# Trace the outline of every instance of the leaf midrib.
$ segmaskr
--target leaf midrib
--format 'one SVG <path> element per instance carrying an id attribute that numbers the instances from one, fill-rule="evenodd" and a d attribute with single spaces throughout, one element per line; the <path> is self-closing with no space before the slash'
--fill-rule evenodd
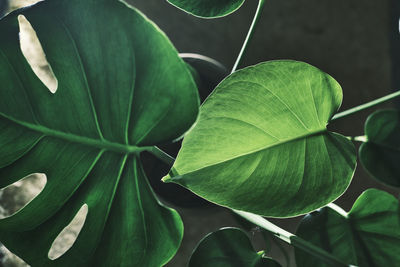
<path id="1" fill-rule="evenodd" d="M 286 139 L 279 140 L 278 142 L 264 146 L 264 147 L 259 148 L 230 157 L 231 158 L 224 159 L 220 161 L 209 164 L 193 170 L 189 170 L 189 171 L 182 174 L 179 174 L 179 173 L 174 166 L 171 170 L 174 177 L 166 176 L 161 180 L 164 181 L 164 182 L 168 180 L 174 178 L 172 179 L 180 178 L 182 175 L 187 174 L 193 173 L 209 167 L 224 163 L 238 158 L 259 152 L 268 149 L 272 148 L 279 145 L 295 141 L 312 136 L 317 135 L 324 133 L 328 131 L 326 127 L 321 128 L 311 131 L 307 131 L 307 133 L 306 134 L 288 138 Z"/>
<path id="2" fill-rule="evenodd" d="M 92 147 L 96 147 L 105 150 L 126 154 L 138 153 L 144 151 L 148 150 L 152 147 L 143 146 L 143 147 L 122 144 L 106 140 L 96 139 L 92 138 L 64 132 L 46 127 L 42 125 L 35 124 L 19 120 L 0 112 L 0 116 L 7 120 L 31 130 L 41 133 L 44 136 L 49 136 L 54 137 L 65 140 L 69 142 L 85 145 Z"/>

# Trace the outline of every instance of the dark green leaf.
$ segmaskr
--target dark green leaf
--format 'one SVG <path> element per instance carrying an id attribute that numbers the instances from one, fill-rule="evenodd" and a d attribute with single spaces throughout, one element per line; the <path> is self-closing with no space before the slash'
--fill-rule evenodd
<path id="1" fill-rule="evenodd" d="M 370 115 L 367 120 L 365 126 L 365 133 L 367 141 L 361 145 L 359 152 L 360 160 L 365 169 L 375 178 L 391 186 L 400 187 L 400 123 L 400 112 L 396 110 L 380 110 Z"/>
<path id="2" fill-rule="evenodd" d="M 280 265 L 275 261 L 269 258 L 265 257 L 263 251 L 255 252 L 250 241 L 245 232 L 236 228 L 225 228 L 209 234 L 201 240 L 197 247 L 194 251 L 189 262 L 189 267 L 202 267 L 206 266 L 221 267 L 279 267 Z"/>
<path id="3" fill-rule="evenodd" d="M 161 266 L 170 260 L 178 248 L 183 235 L 183 225 L 176 211 L 166 208 L 158 202 L 149 186 L 139 161 L 139 152 L 152 145 L 179 137 L 195 120 L 198 107 L 197 91 L 188 69 L 164 34 L 139 12 L 116 0 L 53 0 L 41 2 L 32 7 L 12 13 L 0 21 L 0 78 L 1 82 L 0 99 L 0 188 L 9 185 L 31 173 L 46 173 L 47 183 L 41 194 L 16 214 L 0 221 L 0 241 L 32 266 Z M 58 81 L 58 89 L 55 94 L 51 93 L 34 74 L 19 48 L 18 15 L 24 15 L 35 29 L 44 51 Z M 83 227 L 73 247 L 59 258 L 53 261 L 48 258 L 48 252 L 55 238 L 71 220 L 84 203 L 88 205 L 88 214 Z"/>
<path id="4" fill-rule="evenodd" d="M 356 155 L 353 144 L 343 136 L 327 131 L 328 121 L 339 107 L 342 99 L 342 92 L 340 86 L 333 78 L 314 67 L 304 63 L 292 61 L 272 61 L 246 68 L 234 73 L 220 83 L 200 109 L 200 117 L 196 125 L 186 136 L 171 172 L 163 179 L 181 184 L 209 201 L 235 209 L 272 217 L 287 217 L 306 213 L 323 206 L 340 196 L 346 189 L 351 181 L 356 164 Z"/>
<path id="5" fill-rule="evenodd" d="M 337 257 L 347 263 L 363 267 L 396 266 L 400 263 L 400 233 L 399 210 L 399 202 L 391 195 L 385 192 L 374 189 L 369 189 L 362 194 L 357 200 L 348 214 L 342 214 L 328 207 L 322 209 L 306 216 L 302 221 L 297 231 L 297 235 L 306 240 L 330 252 Z M 328 266 L 306 253 L 296 249 L 296 261 L 298 266 Z"/>
<path id="6" fill-rule="evenodd" d="M 243 4 L 244 0 L 217 0 L 219 1 L 211 0 L 166 0 L 171 4 L 189 13 L 196 16 L 206 18 L 213 18 L 225 16 L 237 10 Z"/>

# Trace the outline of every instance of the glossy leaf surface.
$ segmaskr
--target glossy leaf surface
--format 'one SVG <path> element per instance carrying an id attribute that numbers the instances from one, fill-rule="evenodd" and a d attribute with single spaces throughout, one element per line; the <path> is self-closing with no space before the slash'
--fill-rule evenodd
<path id="1" fill-rule="evenodd" d="M 139 161 L 139 152 L 152 145 L 179 137 L 195 120 L 199 102 L 195 85 L 185 64 L 179 57 L 176 50 L 162 32 L 139 12 L 116 0 L 52 0 L 12 13 L 0 21 L 0 78 L 1 82 L 0 99 L 0 187 L 4 187 L 32 173 L 44 173 L 47 177 L 47 184 L 39 196 L 13 216 L 0 220 L 0 241 L 29 264 L 35 266 L 116 266 L 160 266 L 169 261 L 179 247 L 183 232 L 183 225 L 177 212 L 165 207 L 158 202 L 149 186 Z M 53 95 L 33 72 L 19 49 L 18 15 L 24 15 L 35 30 L 50 64 L 58 81 L 58 89 Z M 54 239 L 72 219 L 84 203 L 88 205 L 88 213 L 85 223 L 72 248 L 59 258 L 53 261 L 48 259 L 48 252 Z"/>
<path id="2" fill-rule="evenodd" d="M 199 17 L 208 18 L 213 18 L 225 16 L 237 10 L 243 4 L 244 0 L 217 0 L 219 1 L 211 0 L 166 0 L 171 4 L 191 14 Z"/>
<path id="3" fill-rule="evenodd" d="M 240 267 L 244 266 L 249 267 L 279 267 L 280 265 L 275 261 L 265 256 L 263 251 L 255 252 L 250 241 L 245 232 L 236 228 L 225 228 L 209 234 L 201 240 L 192 255 L 188 267 L 195 267 L 211 266 L 216 267 Z"/>
<path id="4" fill-rule="evenodd" d="M 349 185 L 356 165 L 356 156 L 353 144 L 343 136 L 327 131 L 328 121 L 339 107 L 342 99 L 342 92 L 340 86 L 333 78 L 308 64 L 294 61 L 272 61 L 246 68 L 234 73 L 220 83 L 200 109 L 200 117 L 194 128 L 187 134 L 170 174 L 164 180 L 179 183 L 206 199 L 217 204 L 266 216 L 285 217 L 303 214 L 321 207 L 340 196 Z"/>
<path id="5" fill-rule="evenodd" d="M 393 196 L 385 192 L 374 189 L 370 189 L 366 191 L 357 199 L 352 208 L 347 214 L 341 214 L 328 207 L 315 212 L 304 217 L 297 231 L 297 235 L 306 240 L 326 250 L 345 262 L 352 265 L 369 267 L 376 266 L 394 266 L 400 262 L 400 236 L 399 203 Z M 299 250 L 296 250 L 296 260 L 297 266 L 328 266 L 321 262 L 315 258 Z"/>
<path id="6" fill-rule="evenodd" d="M 360 146 L 359 154 L 361 163 L 368 172 L 376 179 L 391 186 L 400 187 L 400 112 L 396 110 L 380 110 L 369 116 L 365 125 L 365 134 L 367 141 Z"/>

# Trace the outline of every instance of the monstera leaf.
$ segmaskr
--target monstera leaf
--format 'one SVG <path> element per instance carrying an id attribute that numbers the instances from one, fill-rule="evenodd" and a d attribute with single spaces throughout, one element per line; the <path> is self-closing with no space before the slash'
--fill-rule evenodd
<path id="1" fill-rule="evenodd" d="M 170 174 L 164 177 L 164 181 L 179 183 L 206 199 L 217 204 L 266 216 L 285 217 L 303 214 L 325 205 L 340 196 L 347 188 L 352 178 L 356 163 L 355 147 L 348 139 L 338 134 L 329 132 L 326 127 L 330 119 L 339 107 L 342 99 L 342 92 L 340 86 L 332 77 L 305 63 L 290 61 L 272 61 L 246 68 L 234 73 L 221 82 L 200 108 L 200 117 L 194 128 L 186 136 Z"/>
<path id="2" fill-rule="evenodd" d="M 196 16 L 206 18 L 213 18 L 225 16 L 237 10 L 243 4 L 244 0 L 217 0 L 219 1 L 211 0 L 166 0 L 171 4 L 189 13 Z"/>
<path id="3" fill-rule="evenodd" d="M 275 261 L 270 258 L 266 257 L 264 251 L 255 252 L 249 239 L 246 234 L 242 230 L 235 228 L 224 228 L 212 233 L 211 233 L 202 239 L 194 251 L 189 262 L 189 267 L 201 267 L 205 266 L 222 267 L 240 267 L 244 266 L 249 267 L 279 267 L 280 265 Z"/>
<path id="4" fill-rule="evenodd" d="M 156 144 L 179 137 L 195 120 L 198 108 L 198 95 L 189 71 L 167 38 L 156 26 L 137 11 L 116 0 L 48 0 L 28 8 L 11 13 L 0 21 L 0 130 L 0 186 L 4 187 L 32 173 L 44 173 L 47 177 L 46 186 L 37 197 L 17 213 L 0 221 L 0 241 L 32 266 L 160 266 L 167 262 L 175 253 L 180 244 L 183 232 L 183 226 L 179 216 L 174 210 L 165 207 L 158 202 L 149 186 L 139 161 L 139 152 L 150 148 Z M 19 49 L 18 15 L 25 16 L 36 32 L 58 81 L 58 89 L 53 95 L 35 75 Z M 85 203 L 88 208 L 88 213 L 83 227 L 72 248 L 59 258 L 51 261 L 47 256 L 53 241 Z"/>
<path id="5" fill-rule="evenodd" d="M 396 266 L 400 261 L 400 231 L 399 202 L 391 195 L 385 192 L 374 189 L 370 189 L 366 191 L 357 199 L 352 208 L 348 213 L 342 211 L 338 212 L 328 207 L 306 216 L 302 221 L 297 231 L 297 235 L 317 246 L 321 247 L 336 256 L 340 259 L 349 264 L 366 267 L 381 266 Z M 296 260 L 297 266 L 327 266 L 322 262 L 315 258 L 299 250 L 296 250 Z"/>
<path id="6" fill-rule="evenodd" d="M 391 186 L 400 187 L 400 166 L 399 162 L 400 158 L 400 112 L 396 110 L 382 110 L 374 113 L 368 117 L 365 126 L 365 131 L 366 141 L 360 147 L 359 153 L 361 162 L 365 169 L 376 179 Z"/>

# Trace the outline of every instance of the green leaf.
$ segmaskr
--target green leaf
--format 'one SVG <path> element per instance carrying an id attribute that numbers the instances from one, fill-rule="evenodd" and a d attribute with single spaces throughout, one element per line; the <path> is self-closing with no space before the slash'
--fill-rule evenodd
<path id="1" fill-rule="evenodd" d="M 179 137 L 195 121 L 199 102 L 196 88 L 189 71 L 166 36 L 151 22 L 139 12 L 116 0 L 53 0 L 41 2 L 29 8 L 17 11 L 0 20 L 0 78 L 1 82 L 0 99 L 0 188 L 9 185 L 31 173 L 46 173 L 47 184 L 41 193 L 24 208 L 14 215 L 0 221 L 0 241 L 29 264 L 35 266 L 160 266 L 169 261 L 177 251 L 183 235 L 183 225 L 177 212 L 160 204 L 149 186 L 139 160 L 139 152 L 159 143 Z M 33 72 L 19 49 L 18 15 L 24 15 L 35 29 L 44 51 L 58 81 L 58 89 L 53 95 Z M 88 213 L 83 227 L 72 248 L 56 260 L 49 260 L 48 252 L 54 240 L 85 203 L 88 207 Z"/>
<path id="2" fill-rule="evenodd" d="M 349 264 L 366 267 L 389 266 L 394 266 L 400 262 L 400 236 L 399 203 L 397 199 L 386 192 L 373 189 L 369 189 L 362 194 L 355 202 L 350 212 L 336 211 L 331 208 L 327 207 L 308 215 L 304 217 L 297 231 L 297 235 L 317 246 L 321 247 Z M 296 262 L 299 267 L 304 266 L 327 266 L 327 265 L 306 253 L 296 249 L 295 252 L 296 258 Z"/>
<path id="3" fill-rule="evenodd" d="M 215 18 L 225 16 L 230 14 L 234 12 L 241 7 L 245 0 L 217 0 L 219 1 L 211 0 L 167 0 L 168 2 L 192 15 L 204 18 Z"/>
<path id="4" fill-rule="evenodd" d="M 367 141 L 360 146 L 359 152 L 360 160 L 365 169 L 376 179 L 382 182 L 395 187 L 400 187 L 400 137 L 400 112 L 396 110 L 380 110 L 370 115 L 367 120 L 365 126 L 365 133 Z"/>
<path id="5" fill-rule="evenodd" d="M 270 258 L 265 257 L 263 251 L 255 252 L 250 241 L 245 232 L 236 228 L 224 228 L 209 234 L 202 239 L 194 251 L 189 262 L 189 267 L 202 267 L 206 266 L 221 267 L 240 267 L 244 266 L 249 267 L 279 267 L 280 265 L 275 261 Z"/>
<path id="6" fill-rule="evenodd" d="M 223 206 L 267 216 L 280 217 L 288 217 L 306 213 L 323 206 L 337 198 L 345 191 L 351 181 L 356 164 L 356 155 L 353 144 L 347 139 L 339 134 L 328 132 L 326 127 L 330 118 L 340 106 L 342 95 L 341 87 L 333 78 L 308 64 L 294 61 L 273 61 L 246 68 L 234 73 L 219 84 L 200 109 L 200 117 L 194 128 L 187 134 L 170 174 L 162 179 L 181 184 L 205 199 Z"/>

